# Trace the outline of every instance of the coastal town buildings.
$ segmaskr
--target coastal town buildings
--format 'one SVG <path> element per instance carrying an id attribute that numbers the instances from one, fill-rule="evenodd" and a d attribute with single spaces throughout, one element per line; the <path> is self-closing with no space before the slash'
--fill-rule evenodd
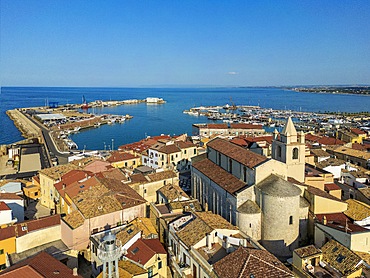
<path id="1" fill-rule="evenodd" d="M 190 168 L 190 159 L 198 154 L 196 145 L 189 141 L 175 140 L 158 140 L 157 143 L 149 147 L 146 151 L 142 153 L 142 164 L 150 167 L 155 169 L 159 168 L 166 169 L 172 169 L 180 171 L 189 170 Z"/>
<path id="2" fill-rule="evenodd" d="M 308 207 L 301 199 L 302 190 L 288 180 L 288 176 L 299 182 L 304 182 L 305 156 L 304 136 L 297 133 L 290 118 L 280 136 L 275 132 L 272 150 L 272 159 L 252 152 L 223 139 L 214 139 L 207 144 L 207 157 L 193 164 L 192 169 L 192 195 L 199 200 L 203 207 L 207 207 L 213 212 L 222 216 L 231 223 L 238 226 L 245 233 L 260 241 L 272 253 L 281 256 L 290 256 L 292 251 L 298 246 L 298 241 L 307 236 L 300 232 L 300 223 L 307 221 L 308 213 Z"/>
<path id="3" fill-rule="evenodd" d="M 222 136 L 237 136 L 241 135 L 252 136 L 262 136 L 265 132 L 262 125 L 256 124 L 232 123 L 229 124 L 225 123 L 218 124 L 193 124 L 192 129 L 192 136 L 199 136 L 202 138 L 212 138 L 219 135 Z"/>

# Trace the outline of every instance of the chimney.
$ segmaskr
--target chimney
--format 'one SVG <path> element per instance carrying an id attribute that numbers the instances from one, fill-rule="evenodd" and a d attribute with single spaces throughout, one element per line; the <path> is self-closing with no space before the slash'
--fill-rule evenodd
<path id="1" fill-rule="evenodd" d="M 323 220 L 323 224 L 326 225 L 327 225 L 327 220 L 325 215 L 324 214 Z"/>
<path id="2" fill-rule="evenodd" d="M 205 208 L 204 208 L 207 213 L 208 210 L 208 203 L 205 203 Z"/>
<path id="3" fill-rule="evenodd" d="M 78 276 L 78 272 L 76 267 L 74 268 L 73 269 L 73 276 Z"/>
<path id="4" fill-rule="evenodd" d="M 212 249 L 211 234 L 207 233 L 206 236 L 206 241 L 207 247 L 208 249 Z"/>

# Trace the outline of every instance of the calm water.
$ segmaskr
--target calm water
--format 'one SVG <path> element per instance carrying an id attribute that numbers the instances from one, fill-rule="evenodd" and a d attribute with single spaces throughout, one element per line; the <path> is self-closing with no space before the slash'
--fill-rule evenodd
<path id="1" fill-rule="evenodd" d="M 148 97 L 160 97 L 168 102 L 161 105 L 148 105 L 144 104 L 126 105 L 97 109 L 88 111 L 98 114 L 104 113 L 122 115 L 129 114 L 135 117 L 123 124 L 107 125 L 83 131 L 70 137 L 78 144 L 80 149 L 104 149 L 104 144 L 108 150 L 113 140 L 115 150 L 120 145 L 140 140 L 147 135 L 152 136 L 162 134 L 177 134 L 187 133 L 191 136 L 192 124 L 208 122 L 205 117 L 196 117 L 184 114 L 183 110 L 198 106 L 220 105 L 231 104 L 231 99 L 237 105 L 258 105 L 264 108 L 300 110 L 305 111 L 334 111 L 357 112 L 370 110 L 370 96 L 321 94 L 303 93 L 273 88 L 189 88 L 185 89 L 175 88 L 67 88 L 47 87 L 43 88 L 27 87 L 2 87 L 0 97 L 0 144 L 9 144 L 23 139 L 11 120 L 5 115 L 6 110 L 23 107 L 44 106 L 46 101 L 62 104 L 81 103 L 83 95 L 88 102 L 96 100 L 111 100 L 144 99 Z"/>

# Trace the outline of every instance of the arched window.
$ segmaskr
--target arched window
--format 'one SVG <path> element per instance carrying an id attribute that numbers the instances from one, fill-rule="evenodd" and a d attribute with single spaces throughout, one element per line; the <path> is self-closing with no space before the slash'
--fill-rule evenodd
<path id="1" fill-rule="evenodd" d="M 229 158 L 229 173 L 232 173 L 232 160 L 233 159 Z"/>
<path id="2" fill-rule="evenodd" d="M 289 225 L 292 225 L 293 223 L 293 216 L 290 216 L 289 219 Z"/>
<path id="3" fill-rule="evenodd" d="M 281 157 L 282 150 L 281 146 L 278 146 L 277 149 L 277 157 Z"/>
<path id="4" fill-rule="evenodd" d="M 293 159 L 298 159 L 298 148 L 294 148 L 293 151 Z"/>

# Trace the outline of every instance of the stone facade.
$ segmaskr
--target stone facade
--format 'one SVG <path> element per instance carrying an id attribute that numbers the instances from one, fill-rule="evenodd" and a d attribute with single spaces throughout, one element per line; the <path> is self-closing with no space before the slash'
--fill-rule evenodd
<path id="1" fill-rule="evenodd" d="M 305 154 L 304 134 L 297 134 L 291 119 L 289 119 L 281 135 L 275 133 L 272 149 L 272 159 L 263 156 L 252 152 L 225 140 L 217 138 L 207 143 L 207 158 L 192 164 L 192 191 L 193 197 L 199 200 L 202 206 L 223 217 L 231 223 L 238 226 L 240 230 L 262 243 L 267 250 L 280 257 L 290 257 L 300 241 L 306 238 L 308 213 L 308 205 L 302 204 L 302 190 L 286 179 L 290 177 L 300 182 L 304 182 Z"/>

